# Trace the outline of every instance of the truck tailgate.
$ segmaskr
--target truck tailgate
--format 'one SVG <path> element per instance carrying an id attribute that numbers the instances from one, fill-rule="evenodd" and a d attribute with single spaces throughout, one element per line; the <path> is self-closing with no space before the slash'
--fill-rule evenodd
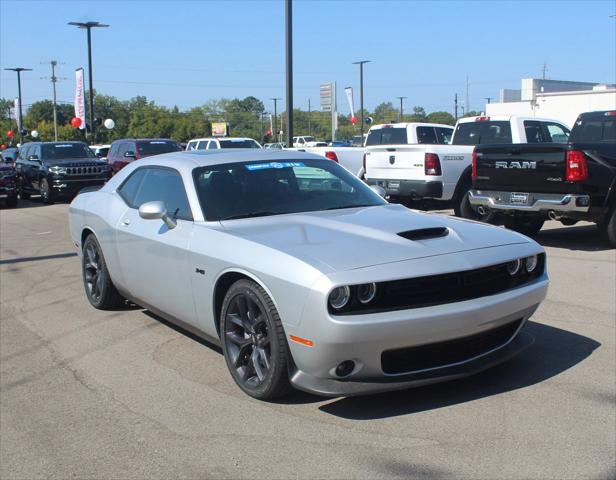
<path id="1" fill-rule="evenodd" d="M 425 178 L 424 163 L 426 148 L 425 146 L 390 145 L 381 147 L 370 147 L 366 149 L 366 178 L 375 179 L 392 179 L 421 180 Z"/>
<path id="2" fill-rule="evenodd" d="M 509 191 L 557 193 L 570 193 L 578 191 L 578 185 L 566 181 L 566 155 L 568 148 L 566 144 L 518 144 L 484 145 L 476 146 L 476 177 L 473 183 L 475 189 L 482 190 Z"/>

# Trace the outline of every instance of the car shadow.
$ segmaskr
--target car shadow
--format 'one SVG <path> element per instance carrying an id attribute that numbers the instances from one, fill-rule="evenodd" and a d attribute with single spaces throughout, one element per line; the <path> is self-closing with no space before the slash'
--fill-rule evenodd
<path id="1" fill-rule="evenodd" d="M 565 226 L 557 228 L 542 230 L 537 234 L 533 238 L 543 246 L 573 250 L 584 251 L 604 251 L 613 249 L 602 236 L 598 229 L 595 225 L 585 225 L 581 226 Z"/>
<path id="2" fill-rule="evenodd" d="M 537 384 L 558 375 L 583 361 L 593 353 L 601 344 L 593 339 L 558 328 L 530 321 L 525 328 L 535 339 L 534 343 L 519 355 L 504 363 L 471 377 L 438 384 L 395 392 L 359 397 L 346 397 L 318 407 L 322 412 L 346 419 L 361 420 L 379 419 L 411 414 L 452 406 L 527 387 Z"/>

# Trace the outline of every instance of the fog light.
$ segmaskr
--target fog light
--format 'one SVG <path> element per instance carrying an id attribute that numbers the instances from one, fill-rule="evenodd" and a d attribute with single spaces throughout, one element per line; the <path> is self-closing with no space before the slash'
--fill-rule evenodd
<path id="1" fill-rule="evenodd" d="M 538 258 L 537 255 L 532 255 L 534 256 L 528 257 L 525 260 L 525 268 L 528 273 L 530 273 L 534 271 L 537 266 L 538 262 Z"/>
<path id="2" fill-rule="evenodd" d="M 519 271 L 521 266 L 521 259 L 517 259 L 507 263 L 507 269 L 508 273 L 512 276 L 516 275 Z"/>
<path id="3" fill-rule="evenodd" d="M 375 283 L 370 283 L 368 284 L 362 284 L 357 287 L 357 295 L 359 300 L 362 304 L 366 304 L 370 302 L 375 298 L 377 289 Z"/>
<path id="4" fill-rule="evenodd" d="M 337 310 L 343 308 L 348 302 L 350 298 L 350 290 L 348 286 L 344 286 L 342 287 L 338 287 L 333 290 L 332 291 L 329 296 L 329 302 L 332 308 Z"/>
<path id="5" fill-rule="evenodd" d="M 351 360 L 341 362 L 335 369 L 335 374 L 339 377 L 344 377 L 348 375 L 353 371 L 355 367 L 355 363 Z"/>

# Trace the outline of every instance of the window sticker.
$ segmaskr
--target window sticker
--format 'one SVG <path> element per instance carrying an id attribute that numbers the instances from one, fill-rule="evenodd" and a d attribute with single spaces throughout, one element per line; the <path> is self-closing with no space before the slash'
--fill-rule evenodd
<path id="1" fill-rule="evenodd" d="M 268 162 L 270 163 L 265 163 L 245 165 L 245 168 L 250 171 L 268 169 L 279 169 L 293 167 L 303 167 L 305 166 L 303 162 Z"/>

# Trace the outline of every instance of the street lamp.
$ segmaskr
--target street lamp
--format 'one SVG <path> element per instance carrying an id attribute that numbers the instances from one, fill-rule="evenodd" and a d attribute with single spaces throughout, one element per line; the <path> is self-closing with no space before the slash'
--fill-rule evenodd
<path id="1" fill-rule="evenodd" d="M 360 132 L 362 141 L 363 143 L 364 125 L 364 118 L 363 95 L 363 64 L 371 62 L 368 60 L 360 60 L 362 61 L 351 62 L 360 66 L 360 123 L 361 121 Z"/>
<path id="2" fill-rule="evenodd" d="M 22 107 L 22 103 L 21 84 L 20 75 L 22 71 L 32 71 L 32 69 L 21 67 L 16 67 L 12 68 L 5 68 L 5 70 L 10 71 L 14 71 L 17 73 L 18 87 L 18 116 L 19 114 L 18 121 L 18 127 L 20 139 L 20 144 L 23 143 L 23 135 L 22 130 L 24 129 L 23 124 Z"/>
<path id="3" fill-rule="evenodd" d="M 403 100 L 407 98 L 408 97 L 406 97 L 400 96 L 395 98 L 398 98 L 400 101 L 400 122 L 404 121 L 403 120 Z"/>
<path id="4" fill-rule="evenodd" d="M 109 27 L 109 25 L 93 21 L 86 22 L 69 22 L 68 25 L 76 26 L 81 29 L 87 29 L 88 60 L 89 74 L 89 84 L 90 122 L 90 134 L 93 142 L 95 140 L 94 134 L 95 132 L 93 108 L 93 83 L 92 64 L 91 41 L 91 29 L 96 28 Z"/>
<path id="5" fill-rule="evenodd" d="M 279 138 L 279 133 L 277 117 L 277 101 L 282 99 L 280 98 L 269 98 L 274 101 L 274 125 L 275 135 L 276 141 L 280 141 Z"/>

